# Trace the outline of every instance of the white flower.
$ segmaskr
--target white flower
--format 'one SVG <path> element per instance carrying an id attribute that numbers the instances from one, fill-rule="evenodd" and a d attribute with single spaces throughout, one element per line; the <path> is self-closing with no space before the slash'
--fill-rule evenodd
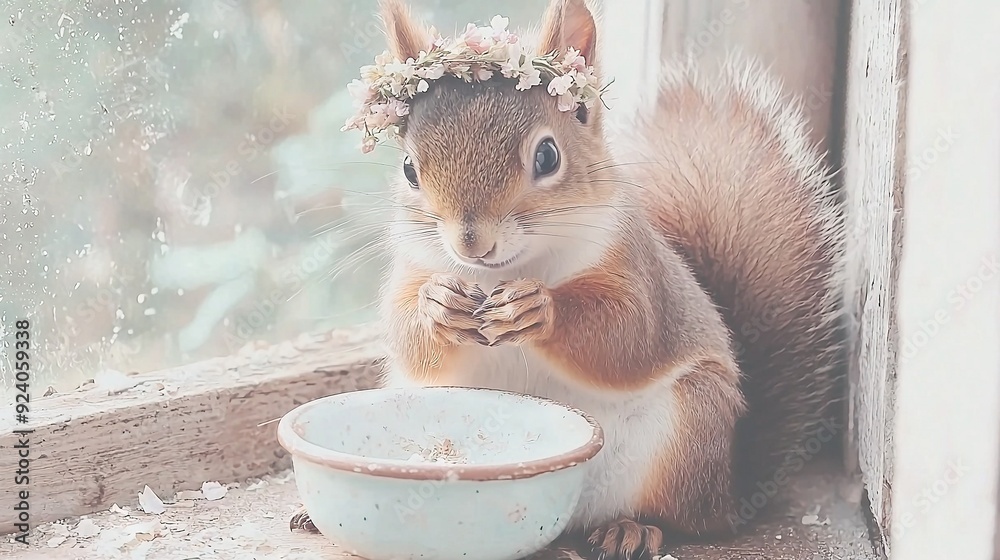
<path id="1" fill-rule="evenodd" d="M 573 75 L 565 75 L 553 78 L 548 85 L 547 89 L 550 94 L 558 96 L 561 96 L 567 93 L 569 89 L 573 84 Z"/>
<path id="2" fill-rule="evenodd" d="M 377 66 L 381 66 L 383 67 L 391 63 L 395 60 L 393 56 L 387 50 L 380 54 L 375 57 L 375 62 Z"/>
<path id="3" fill-rule="evenodd" d="M 412 78 L 414 74 L 413 59 L 411 58 L 405 63 L 397 62 L 393 62 L 385 66 L 385 71 L 390 74 L 398 76 L 405 80 Z"/>
<path id="4" fill-rule="evenodd" d="M 462 37 L 464 44 L 476 54 L 482 54 L 486 52 L 492 47 L 493 43 L 492 37 L 484 34 L 491 29 L 487 28 L 481 28 L 470 23 Z"/>
<path id="5" fill-rule="evenodd" d="M 493 77 L 494 72 L 486 69 L 482 67 L 477 67 L 475 70 L 475 76 L 477 80 L 482 81 L 486 81 Z"/>
<path id="6" fill-rule="evenodd" d="M 509 18 L 505 18 L 498 14 L 491 19 L 490 26 L 494 33 L 506 31 L 509 23 Z"/>
<path id="7" fill-rule="evenodd" d="M 489 30 L 491 31 L 492 39 L 498 44 L 507 43 L 512 36 L 507 30 L 509 19 L 496 14 L 491 20 Z M 516 37 L 513 38 L 516 42 Z"/>
<path id="8" fill-rule="evenodd" d="M 389 85 L 392 96 L 398 96 L 402 91 L 404 86 L 403 82 L 397 79 L 390 78 Z"/>
<path id="9" fill-rule="evenodd" d="M 371 89 L 369 84 L 355 78 L 347 87 L 350 94 L 355 102 L 355 107 L 359 108 L 369 101 L 373 97 L 375 92 Z"/>
<path id="10" fill-rule="evenodd" d="M 454 65 L 449 68 L 449 71 L 457 77 L 468 80 L 471 80 L 471 66 L 464 64 Z"/>
<path id="11" fill-rule="evenodd" d="M 534 86 L 541 84 L 540 71 L 532 66 L 529 61 L 528 65 L 521 68 L 521 75 L 515 89 L 523 91 L 529 89 Z"/>
<path id="12" fill-rule="evenodd" d="M 429 67 L 421 69 L 416 72 L 419 77 L 431 80 L 440 79 L 445 73 L 446 69 L 443 63 L 435 63 Z"/>
<path id="13" fill-rule="evenodd" d="M 516 77 L 520 74 L 521 68 L 522 48 L 520 44 L 508 44 L 506 50 L 506 58 L 505 62 L 501 63 L 501 72 L 503 76 L 510 78 Z"/>
<path id="14" fill-rule="evenodd" d="M 555 97 L 560 111 L 570 111 L 582 104 L 588 107 L 601 96 L 599 81 L 578 50 L 571 49 L 561 58 L 551 55 L 537 57 L 519 43 L 518 36 L 508 31 L 509 20 L 497 14 L 486 28 L 470 23 L 459 37 L 444 39 L 432 28 L 430 32 L 431 44 L 415 58 L 402 62 L 385 52 L 375 57 L 375 64 L 362 66 L 360 79 L 353 80 L 347 87 L 357 109 L 356 114 L 347 120 L 342 130 L 359 130 L 363 131 L 362 152 L 373 151 L 381 136 L 394 137 L 399 133 L 402 122 L 410 113 L 410 105 L 405 101 L 430 90 L 430 81 L 451 74 L 467 82 L 491 80 L 498 72 L 504 77 L 517 80 L 516 89 L 523 91 L 544 83 L 549 94 Z"/>

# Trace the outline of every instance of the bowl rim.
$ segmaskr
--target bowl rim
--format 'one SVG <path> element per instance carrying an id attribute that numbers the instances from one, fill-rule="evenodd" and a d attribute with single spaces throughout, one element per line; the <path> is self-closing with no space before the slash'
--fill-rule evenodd
<path id="1" fill-rule="evenodd" d="M 571 406 L 548 398 L 508 391 L 485 388 L 446 385 L 427 387 L 376 388 L 363 389 L 330 395 L 301 404 L 283 416 L 277 425 L 277 438 L 280 445 L 293 457 L 337 470 L 382 477 L 413 480 L 454 480 L 483 481 L 523 479 L 572 467 L 590 461 L 604 446 L 604 432 L 601 426 L 590 414 Z M 573 449 L 551 456 L 522 462 L 489 464 L 470 464 L 412 463 L 404 460 L 373 458 L 328 449 L 306 441 L 295 428 L 299 418 L 309 410 L 324 403 L 355 393 L 370 391 L 388 391 L 395 392 L 456 389 L 462 391 L 480 391 L 528 399 L 546 405 L 555 406 L 580 417 L 591 427 L 591 437 L 586 443 Z"/>

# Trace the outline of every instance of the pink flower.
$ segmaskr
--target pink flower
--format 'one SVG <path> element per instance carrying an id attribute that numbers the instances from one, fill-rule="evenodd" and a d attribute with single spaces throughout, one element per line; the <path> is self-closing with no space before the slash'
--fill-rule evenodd
<path id="1" fill-rule="evenodd" d="M 406 102 L 396 99 L 392 99 L 387 104 L 386 112 L 393 116 L 392 123 L 398 122 L 400 118 L 409 114 L 409 106 Z"/>
<path id="2" fill-rule="evenodd" d="M 400 122 L 402 116 L 405 116 L 409 111 L 409 107 L 406 103 L 396 99 L 392 99 L 385 103 L 375 104 L 371 105 L 369 114 L 365 117 L 364 122 L 369 129 L 374 129 L 383 130 L 392 125 Z"/>
<path id="3" fill-rule="evenodd" d="M 465 44 L 470 49 L 477 54 L 485 54 L 491 47 L 493 42 L 491 37 L 484 36 L 484 28 L 479 28 L 474 24 L 470 23 L 462 37 Z"/>
<path id="4" fill-rule="evenodd" d="M 563 60 L 563 64 L 568 67 L 579 72 L 586 72 L 587 68 L 586 62 L 584 57 L 580 55 L 580 51 L 574 48 L 569 48 Z"/>
<path id="5" fill-rule="evenodd" d="M 375 149 L 377 141 L 374 136 L 365 136 L 362 141 L 361 149 L 363 153 L 369 153 Z"/>
<path id="6" fill-rule="evenodd" d="M 365 123 L 365 117 L 356 115 L 347 119 L 344 126 L 341 129 L 341 131 L 345 131 L 357 129 L 361 129 L 363 124 Z"/>
<path id="7" fill-rule="evenodd" d="M 558 106 L 559 110 L 564 112 L 574 110 L 577 106 L 577 102 L 574 98 L 574 96 L 568 93 L 563 94 L 558 96 L 557 101 Z"/>

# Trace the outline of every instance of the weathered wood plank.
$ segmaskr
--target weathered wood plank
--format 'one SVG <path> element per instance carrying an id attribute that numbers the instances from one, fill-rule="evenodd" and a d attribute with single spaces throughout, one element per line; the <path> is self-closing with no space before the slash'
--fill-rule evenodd
<path id="1" fill-rule="evenodd" d="M 884 535 L 890 520 L 890 493 L 893 465 L 893 418 L 897 354 L 895 292 L 903 210 L 905 106 L 906 32 L 902 3 L 895 0 L 874 0 L 870 2 L 854 2 L 851 12 L 848 63 L 843 180 L 848 209 L 848 251 L 851 256 L 846 281 L 847 306 L 852 315 L 851 386 L 851 429 L 874 518 Z"/>
<path id="2" fill-rule="evenodd" d="M 161 497 L 171 497 L 176 490 L 197 489 L 205 481 L 233 482 L 278 471 L 291 465 L 275 438 L 276 423 L 259 425 L 279 418 L 294 406 L 330 394 L 374 386 L 380 350 L 374 331 L 363 329 L 355 334 L 302 336 L 297 341 L 249 351 L 236 356 L 135 376 L 136 387 L 114 395 L 98 388 L 44 398 L 32 404 L 31 424 L 16 427 L 5 415 L 0 424 L 0 471 L 13 477 L 19 458 L 14 449 L 20 439 L 12 430 L 26 428 L 33 430 L 28 436 L 30 465 L 29 503 L 31 525 L 108 509 L 114 502 L 131 503 L 146 484 Z M 0 535 L 18 531 L 11 514 L 23 487 L 8 483 L 0 486 Z"/>
<path id="3" fill-rule="evenodd" d="M 152 539 L 140 544 L 146 554 L 130 556 L 160 560 L 185 560 L 210 557 L 214 560 L 240 560 L 271 558 L 287 560 L 362 560 L 329 543 L 323 536 L 288 531 L 288 520 L 298 498 L 293 478 L 281 475 L 235 489 L 218 501 L 185 501 L 167 505 L 163 513 L 155 516 L 133 511 L 128 517 L 106 511 L 90 517 L 91 523 L 101 530 L 97 536 L 76 537 L 76 519 L 57 526 L 43 526 L 35 536 L 33 548 L 25 549 L 23 545 L 0 542 L 0 558 L 15 557 L 21 560 L 73 559 L 78 560 L 111 560 L 129 557 L 128 550 L 139 544 L 130 538 L 128 528 L 137 524 L 162 526 Z M 839 472 L 839 465 L 812 463 L 792 479 L 778 511 L 744 534 L 712 543 L 693 543 L 670 549 L 671 556 L 684 560 L 708 560 L 759 559 L 776 560 L 828 559 L 877 560 L 863 536 L 866 529 L 853 496 L 855 483 Z M 564 560 L 574 558 L 593 557 L 586 548 L 574 547 L 581 553 L 575 556 L 551 548 L 525 560 Z M 825 524 L 804 525 L 800 518 L 818 509 Z M 116 538 L 123 535 L 126 545 L 119 547 Z M 45 546 L 53 537 L 57 540 L 54 547 Z M 60 543 L 59 535 L 67 535 Z"/>

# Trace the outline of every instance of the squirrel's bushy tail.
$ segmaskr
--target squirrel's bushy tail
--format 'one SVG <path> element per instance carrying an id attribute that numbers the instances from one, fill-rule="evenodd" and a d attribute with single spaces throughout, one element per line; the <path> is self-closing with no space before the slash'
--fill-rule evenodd
<path id="1" fill-rule="evenodd" d="M 842 207 L 822 155 L 810 143 L 805 119 L 799 107 L 758 64 L 733 55 L 717 75 L 701 76 L 689 65 L 668 65 L 658 98 L 631 127 L 639 127 L 638 142 L 623 149 L 623 159 L 635 161 L 641 186 L 649 191 L 652 215 L 687 261 L 705 290 L 711 295 L 732 332 L 734 347 L 744 376 L 741 385 L 750 409 L 738 428 L 735 472 L 752 485 L 772 481 L 784 466 L 787 476 L 821 450 L 835 447 L 842 436 L 841 410 L 843 373 L 842 278 L 845 234 Z"/>

